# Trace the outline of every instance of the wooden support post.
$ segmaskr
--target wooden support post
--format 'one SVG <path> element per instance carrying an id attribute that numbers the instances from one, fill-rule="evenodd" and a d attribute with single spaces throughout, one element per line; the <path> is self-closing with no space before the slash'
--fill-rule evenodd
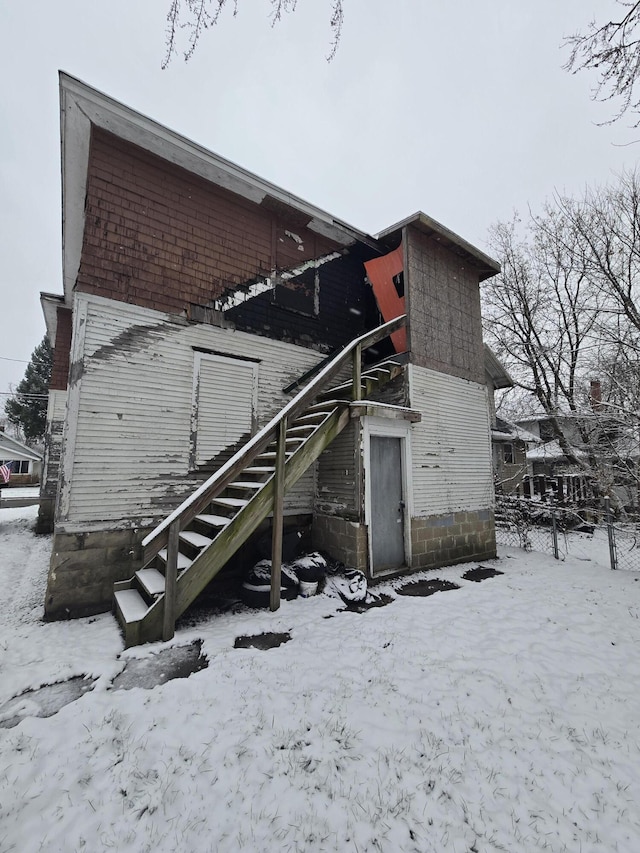
<path id="1" fill-rule="evenodd" d="M 353 357 L 352 384 L 352 398 L 354 401 L 358 401 L 362 399 L 361 379 L 361 346 L 357 345 L 354 350 Z"/>
<path id="2" fill-rule="evenodd" d="M 283 510 L 286 452 L 286 441 L 287 419 L 283 418 L 280 423 L 278 430 L 274 481 L 272 536 L 272 555 L 270 601 L 270 610 L 274 611 L 280 608 L 280 598 L 283 528 Z"/>
<path id="3" fill-rule="evenodd" d="M 171 525 L 169 529 L 167 549 L 167 558 L 165 568 L 165 587 L 162 640 L 166 641 L 172 639 L 175 633 L 176 603 L 177 570 L 179 538 L 180 528 L 177 519 Z"/>

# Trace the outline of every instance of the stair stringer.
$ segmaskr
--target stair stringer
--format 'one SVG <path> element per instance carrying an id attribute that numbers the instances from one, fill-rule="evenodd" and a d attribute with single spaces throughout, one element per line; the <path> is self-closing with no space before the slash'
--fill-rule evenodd
<path id="1" fill-rule="evenodd" d="M 176 593 L 176 617 L 180 616 L 269 514 L 273 507 L 274 478 L 271 477 L 235 518 L 216 537 L 213 541 L 178 578 Z M 349 405 L 346 401 L 337 406 L 306 442 L 287 459 L 285 466 L 285 493 L 295 484 L 310 466 L 343 430 L 350 420 Z M 161 639 L 162 634 L 165 597 L 163 593 L 151 606 L 143 618 L 135 622 L 127 622 L 124 627 L 126 647 Z"/>

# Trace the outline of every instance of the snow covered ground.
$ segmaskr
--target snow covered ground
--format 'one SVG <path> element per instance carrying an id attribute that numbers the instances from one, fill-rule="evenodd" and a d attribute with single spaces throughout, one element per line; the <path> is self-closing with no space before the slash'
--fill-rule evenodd
<path id="1" fill-rule="evenodd" d="M 0 708 L 25 690 L 79 675 L 95 680 L 94 688 L 50 717 L 29 716 L 38 710 L 27 695 L 21 700 L 24 719 L 12 728 L 0 728 L 0 851 L 131 851 L 392 851 L 479 853 L 483 851 L 582 851 L 588 853 L 640 851 L 640 575 L 608 570 L 605 544 L 581 538 L 582 554 L 557 563 L 550 556 L 505 549 L 492 565 L 505 574 L 476 583 L 461 579 L 468 565 L 420 575 L 456 582 L 462 588 L 422 598 L 394 595 L 400 581 L 376 588 L 395 597 L 389 605 L 361 614 L 341 611 L 341 601 L 324 595 L 284 603 L 278 613 L 250 611 L 219 616 L 177 634 L 173 647 L 200 640 L 209 668 L 149 689 L 114 690 L 111 682 L 130 658 L 150 658 L 162 643 L 123 652 L 120 635 L 110 615 L 50 625 L 40 621 L 50 540 L 32 535 L 35 508 L 0 510 L 0 580 L 4 594 L 0 618 Z M 235 637 L 264 631 L 289 632 L 292 640 L 268 651 L 234 648 Z"/>

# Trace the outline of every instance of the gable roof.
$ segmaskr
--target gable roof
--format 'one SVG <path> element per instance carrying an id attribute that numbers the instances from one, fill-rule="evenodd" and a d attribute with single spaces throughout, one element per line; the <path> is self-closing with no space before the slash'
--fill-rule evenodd
<path id="1" fill-rule="evenodd" d="M 490 347 L 485 342 L 484 347 L 484 366 L 485 372 L 491 380 L 494 389 L 499 389 L 510 388 L 514 386 L 513 380 L 501 361 L 497 357 Z"/>
<path id="2" fill-rule="evenodd" d="M 384 253 L 389 238 L 409 225 L 420 229 L 468 260 L 478 270 L 481 279 L 498 272 L 500 268 L 496 262 L 444 226 L 422 213 L 415 214 L 374 237 L 349 225 L 314 205 L 254 174 L 106 95 L 65 72 L 59 71 L 61 114 L 63 257 L 63 277 L 64 303 L 70 307 L 74 287 L 78 274 L 83 243 L 86 189 L 92 127 L 98 128 L 184 169 L 265 209 L 295 216 L 306 228 L 345 247 L 361 242 Z M 51 335 L 55 336 L 56 299 L 48 295 L 42 301 Z"/>
<path id="3" fill-rule="evenodd" d="M 274 210 L 294 212 L 307 228 L 345 247 L 360 241 L 376 246 L 375 239 L 334 217 L 330 214 L 210 151 L 172 130 L 124 105 L 60 70 L 59 77 L 61 109 L 62 182 L 63 206 L 63 276 L 65 299 L 69 303 L 79 267 L 84 229 L 84 210 L 91 127 L 98 127 L 245 199 Z"/>
<path id="4" fill-rule="evenodd" d="M 491 435 L 498 440 L 509 441 L 514 440 L 519 440 L 524 443 L 531 444 L 540 444 L 542 440 L 530 432 L 496 415 L 496 426 Z"/>
<path id="5" fill-rule="evenodd" d="M 21 442 L 7 435 L 3 432 L 0 432 L 0 459 L 13 461 L 20 460 L 41 461 L 43 457 L 36 451 L 28 447 Z"/>
<path id="6" fill-rule="evenodd" d="M 499 273 L 501 269 L 500 264 L 451 230 L 426 214 L 420 211 L 406 218 L 377 234 L 377 239 L 383 240 L 390 237 L 397 237 L 405 227 L 413 227 L 465 258 L 478 270 L 480 281 Z"/>

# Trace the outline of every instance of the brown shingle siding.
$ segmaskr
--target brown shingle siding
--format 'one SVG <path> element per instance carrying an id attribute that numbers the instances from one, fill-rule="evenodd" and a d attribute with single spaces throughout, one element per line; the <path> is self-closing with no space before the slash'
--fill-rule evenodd
<path id="1" fill-rule="evenodd" d="M 70 310 L 65 308 L 57 308 L 57 321 L 56 340 L 53 357 L 52 371 L 49 386 L 50 390 L 66 390 L 68 382 L 72 329 L 72 314 Z"/>
<path id="2" fill-rule="evenodd" d="M 82 261 L 77 283 L 78 289 L 107 296 L 115 295 L 128 301 L 170 311 L 182 310 L 187 302 L 206 303 L 228 288 L 270 271 L 274 265 L 272 254 L 272 213 L 249 203 L 106 133 L 93 130 L 87 188 L 87 210 Z M 307 232 L 308 251 L 298 253 L 301 260 L 315 254 L 317 239 Z"/>

